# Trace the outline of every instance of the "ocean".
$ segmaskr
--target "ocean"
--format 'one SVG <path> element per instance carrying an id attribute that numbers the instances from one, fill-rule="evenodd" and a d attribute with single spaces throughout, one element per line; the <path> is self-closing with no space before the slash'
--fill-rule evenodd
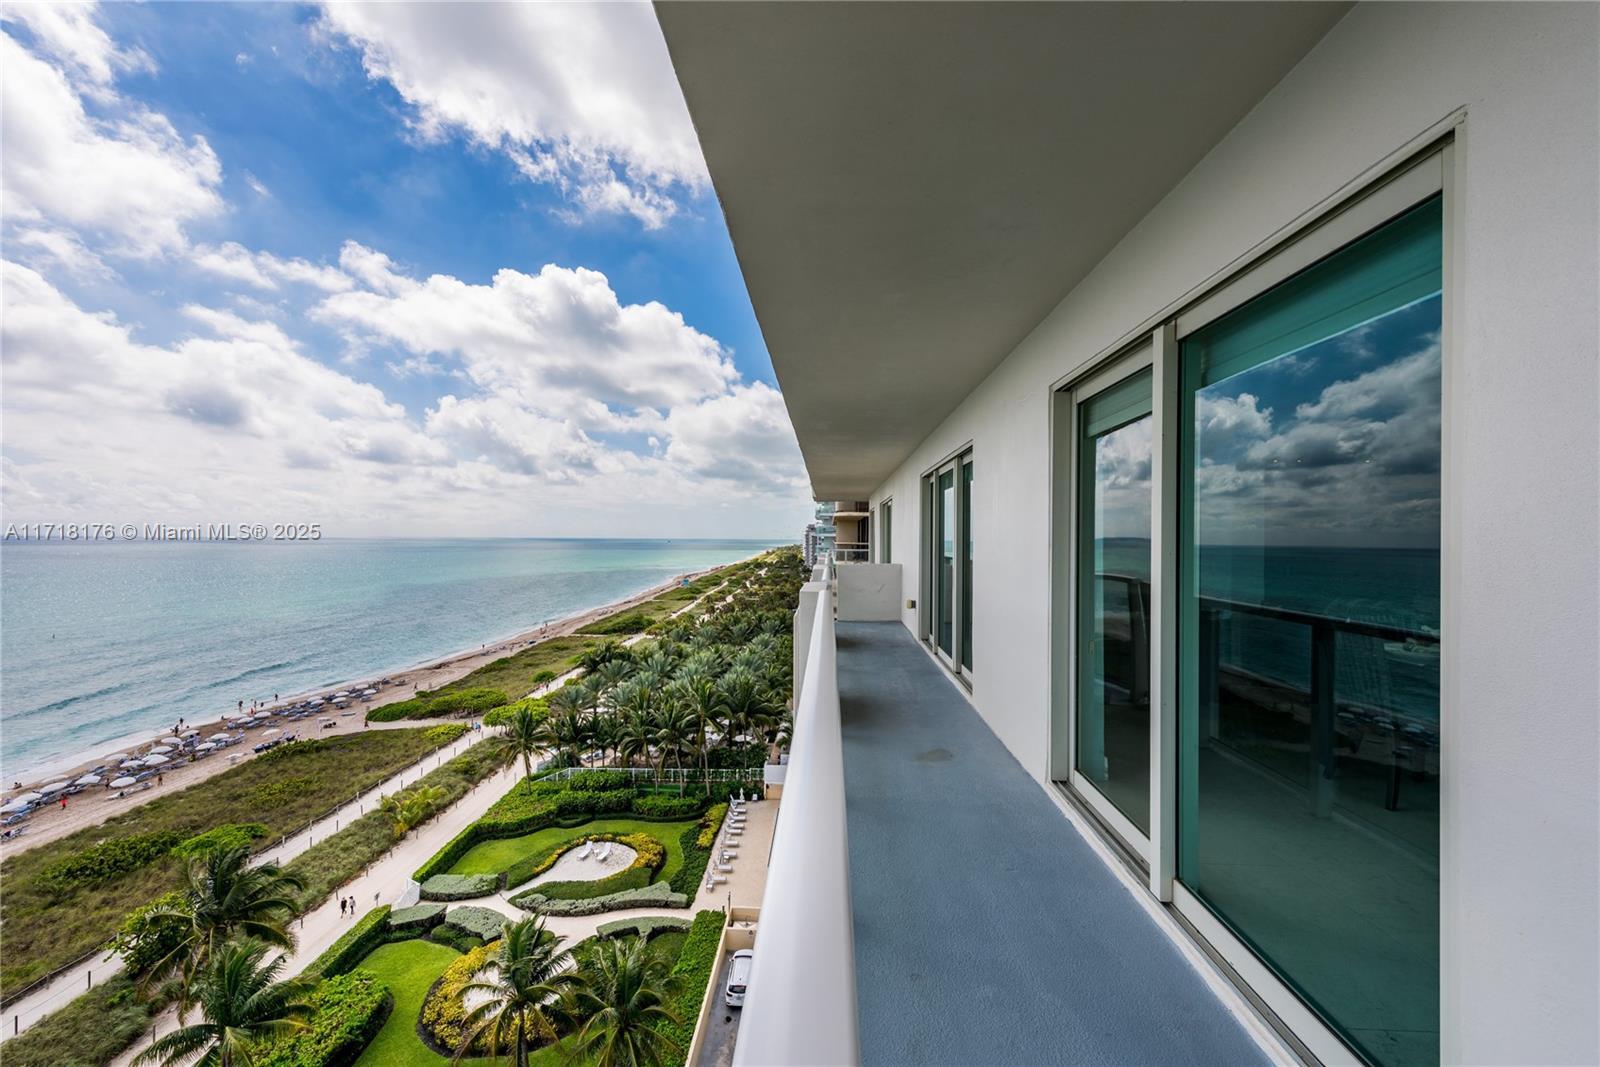
<path id="1" fill-rule="evenodd" d="M 1383 625 L 1436 637 L 1440 626 L 1440 553 L 1434 549 L 1201 545 L 1199 594 L 1205 598 Z M 1439 721 L 1439 674 L 1437 645 L 1426 640 L 1407 643 L 1341 633 L 1337 636 L 1335 690 L 1338 701 L 1397 712 L 1406 719 L 1435 724 Z M 1221 664 L 1306 690 L 1311 682 L 1311 630 L 1307 625 L 1232 610 L 1219 617 Z M 1101 542 L 1104 571 L 1148 579 L 1150 544 L 1140 539 L 1116 538 Z"/>
<path id="2" fill-rule="evenodd" d="M 626 597 L 685 572 L 746 558 L 774 545 L 774 541 L 513 539 L 391 540 L 330 539 L 314 542 L 149 543 L 5 543 L 0 557 L 0 781 L 27 779 L 68 764 L 77 756 L 103 754 L 130 737 L 147 736 L 179 719 L 212 720 L 245 703 L 400 671 Z"/>

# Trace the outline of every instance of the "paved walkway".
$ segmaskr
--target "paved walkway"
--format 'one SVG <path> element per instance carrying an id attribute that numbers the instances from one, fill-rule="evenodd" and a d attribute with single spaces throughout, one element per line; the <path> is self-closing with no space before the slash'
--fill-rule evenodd
<path id="1" fill-rule="evenodd" d="M 903 627 L 895 623 L 840 623 L 837 630 L 862 1064 L 890 1064 L 1217 1064 L 1237 1067 L 1269 1060 L 1173 945 Z"/>

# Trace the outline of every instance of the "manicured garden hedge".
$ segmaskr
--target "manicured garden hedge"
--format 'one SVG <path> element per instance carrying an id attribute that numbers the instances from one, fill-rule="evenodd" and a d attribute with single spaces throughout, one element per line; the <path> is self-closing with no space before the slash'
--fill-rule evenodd
<path id="1" fill-rule="evenodd" d="M 437 903 L 423 903 L 391 912 L 389 916 L 388 929 L 392 931 L 412 933 L 418 935 L 432 928 L 443 921 L 446 912 L 445 905 Z"/>
<path id="2" fill-rule="evenodd" d="M 391 907 L 385 904 L 367 913 L 322 953 L 304 972 L 309 977 L 328 977 L 342 975 L 349 971 L 385 939 Z"/>
<path id="3" fill-rule="evenodd" d="M 721 911 L 708 910 L 697 913 L 671 973 L 679 981 L 679 991 L 667 1004 L 679 1019 L 678 1023 L 662 1023 L 660 1031 L 676 1044 L 677 1052 L 667 1052 L 661 1067 L 683 1067 L 717 959 L 725 916 Z"/>
<path id="4" fill-rule="evenodd" d="M 449 909 L 445 916 L 443 926 L 453 928 L 486 941 L 499 937 L 503 927 L 508 920 L 505 915 L 493 909 L 476 906 L 460 906 Z"/>
<path id="5" fill-rule="evenodd" d="M 698 824 L 684 830 L 680 838 L 680 845 L 684 858 L 683 864 L 670 880 L 672 889 L 691 898 L 696 894 L 711 858 L 713 845 L 727 810 L 727 804 L 723 803 L 708 809 Z"/>
<path id="6" fill-rule="evenodd" d="M 658 933 L 669 931 L 685 931 L 691 928 L 692 920 L 681 917 L 659 916 L 648 916 L 643 918 L 616 920 L 599 924 L 596 930 L 597 937 L 607 938 L 623 935 L 639 935 L 647 939 Z"/>
<path id="7" fill-rule="evenodd" d="M 423 1003 L 418 1027 L 419 1035 L 425 1037 L 434 1050 L 448 1054 L 458 1048 L 466 1034 L 465 1019 L 467 1012 L 462 995 L 465 988 L 491 960 L 495 950 L 487 944 L 466 952 L 447 966 L 438 981 L 429 990 Z M 468 1051 L 481 1053 L 488 1050 L 480 1045 Z"/>
<path id="8" fill-rule="evenodd" d="M 512 898 L 510 903 L 526 911 L 561 916 L 582 916 L 637 907 L 653 907 L 687 908 L 691 899 L 687 896 L 673 891 L 669 884 L 663 882 L 601 896 L 573 900 L 549 898 L 542 893 L 542 886 Z"/>
<path id="9" fill-rule="evenodd" d="M 637 855 L 629 867 L 607 879 L 583 881 L 582 885 L 593 886 L 636 869 L 648 869 L 649 876 L 642 881 L 634 879 L 594 893 L 552 893 L 551 896 L 601 895 L 609 892 L 648 884 L 665 862 L 666 852 L 661 843 L 654 838 L 641 834 L 620 835 L 608 832 L 597 832 L 565 841 L 543 856 L 531 857 L 516 861 L 504 872 L 500 888 L 508 889 L 517 887 L 548 871 L 563 855 L 587 841 L 594 842 L 612 841 L 627 845 L 635 850 Z M 581 883 L 558 882 L 549 885 L 568 885 Z"/>
<path id="10" fill-rule="evenodd" d="M 492 874 L 472 875 L 436 874 L 421 883 L 421 898 L 430 901 L 453 901 L 470 899 L 484 896 L 497 892 L 500 887 L 500 876 Z"/>
<path id="11" fill-rule="evenodd" d="M 307 998 L 313 1011 L 306 1028 L 266 1047 L 254 1061 L 255 1067 L 344 1067 L 356 1059 L 386 1021 L 393 1002 L 387 987 L 370 972 L 355 970 L 343 975 L 324 978 Z"/>

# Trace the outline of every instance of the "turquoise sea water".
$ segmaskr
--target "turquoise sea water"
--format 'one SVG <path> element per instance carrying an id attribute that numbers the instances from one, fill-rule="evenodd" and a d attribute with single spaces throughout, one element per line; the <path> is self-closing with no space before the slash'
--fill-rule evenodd
<path id="1" fill-rule="evenodd" d="M 232 711 L 238 700 L 268 699 L 397 671 L 613 601 L 685 572 L 748 557 L 772 545 L 766 541 L 461 539 L 457 540 L 331 540 L 291 543 L 6 543 L 0 550 L 0 781 L 9 782 L 76 756 L 101 754 L 130 735 L 148 735 L 181 717 L 202 722 Z"/>

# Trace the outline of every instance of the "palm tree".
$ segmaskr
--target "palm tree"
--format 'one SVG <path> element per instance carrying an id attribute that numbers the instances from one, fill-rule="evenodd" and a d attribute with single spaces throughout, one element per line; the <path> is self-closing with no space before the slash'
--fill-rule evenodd
<path id="1" fill-rule="evenodd" d="M 502 926 L 501 947 L 494 961 L 494 970 L 464 986 L 462 995 L 477 994 L 485 997 L 463 1019 L 464 1036 L 451 1061 L 457 1064 L 471 1048 L 486 1042 L 490 1055 L 497 1056 L 501 1047 L 509 1044 L 514 1054 L 515 1067 L 527 1067 L 530 1036 L 553 1040 L 558 1002 L 568 1000 L 582 978 L 570 967 L 571 952 L 559 948 L 564 938 L 546 936 L 543 918 L 529 918 Z"/>
<path id="2" fill-rule="evenodd" d="M 722 702 L 726 708 L 730 729 L 724 742 L 731 744 L 734 736 L 739 733 L 753 734 L 771 718 L 778 704 L 770 692 L 762 686 L 754 673 L 742 668 L 734 668 L 724 675 L 719 687 Z"/>
<path id="3" fill-rule="evenodd" d="M 658 781 L 664 772 L 665 763 L 669 753 L 673 756 L 680 775 L 680 796 L 683 792 L 682 767 L 682 754 L 692 744 L 697 721 L 687 708 L 668 703 L 659 710 L 655 719 L 655 738 L 659 759 Z"/>
<path id="4" fill-rule="evenodd" d="M 619 725 L 616 741 L 619 758 L 630 766 L 635 757 L 643 756 L 648 764 L 650 760 L 650 750 L 656 736 L 652 717 L 645 709 L 624 714 Z"/>
<path id="5" fill-rule="evenodd" d="M 524 766 L 525 778 L 531 778 L 531 755 L 540 748 L 541 736 L 538 718 L 529 707 L 523 704 L 514 711 L 508 723 L 507 735 L 515 751 L 521 756 Z"/>
<path id="6" fill-rule="evenodd" d="M 707 734 L 708 727 L 721 721 L 726 712 L 726 706 L 713 679 L 703 674 L 687 678 L 681 677 L 669 686 L 669 695 L 674 702 L 694 715 L 697 723 L 696 746 L 700 754 L 706 790 L 710 791 L 709 764 Z"/>
<path id="7" fill-rule="evenodd" d="M 669 964 L 650 948 L 643 936 L 602 941 L 580 964 L 583 982 L 572 989 L 573 1017 L 587 1019 L 572 1041 L 571 1053 L 596 1067 L 655 1067 L 668 1059 L 668 1053 L 682 1051 L 678 1044 L 661 1031 L 661 1024 L 681 1022 L 678 1015 L 667 1006 L 667 999 L 676 992 L 680 982 L 669 974 Z"/>
<path id="8" fill-rule="evenodd" d="M 403 792 L 384 796 L 381 801 L 380 809 L 389 816 L 395 837 L 399 838 L 428 818 L 445 796 L 444 788 L 434 785 L 420 785 L 409 792 Z"/>
<path id="9" fill-rule="evenodd" d="M 579 685 L 570 682 L 548 697 L 547 704 L 551 715 L 580 714 L 586 710 L 586 697 Z"/>
<path id="10" fill-rule="evenodd" d="M 253 939 L 220 944 L 193 981 L 194 996 L 201 1009 L 202 1022 L 183 1027 L 158 1039 L 134 1060 L 135 1065 L 159 1063 L 164 1066 L 190 1063 L 197 1067 L 248 1067 L 261 1045 L 306 1026 L 304 1019 L 312 1013 L 304 998 L 310 986 L 304 979 L 275 980 L 287 961 L 284 956 L 262 965 L 269 946 Z"/>
<path id="11" fill-rule="evenodd" d="M 271 946 L 290 948 L 294 942 L 285 925 L 296 908 L 290 893 L 304 887 L 300 878 L 270 864 L 248 867 L 249 847 L 244 844 L 230 849 L 217 849 L 190 861 L 185 870 L 181 907 L 154 910 L 150 918 L 183 923 L 188 929 L 177 945 L 151 968 L 150 978 L 160 977 L 182 966 L 184 993 L 180 1003 L 180 1015 L 193 1002 L 190 993 L 193 977 L 231 936 L 241 935 Z"/>

